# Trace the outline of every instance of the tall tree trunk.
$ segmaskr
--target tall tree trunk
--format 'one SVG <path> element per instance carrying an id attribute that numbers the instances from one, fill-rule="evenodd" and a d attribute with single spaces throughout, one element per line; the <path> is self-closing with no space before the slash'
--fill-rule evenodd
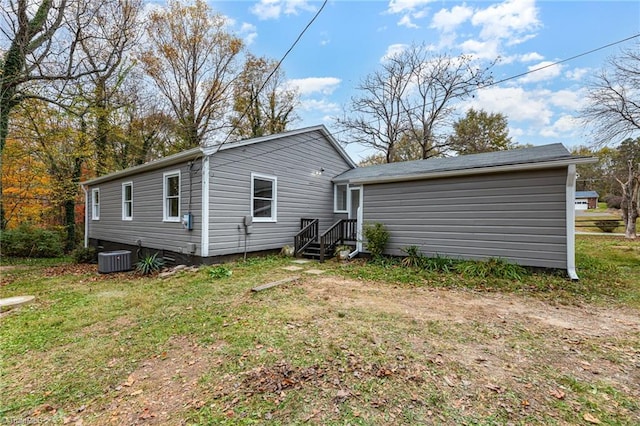
<path id="1" fill-rule="evenodd" d="M 636 221 L 639 217 L 638 204 L 638 198 L 640 190 L 640 170 L 636 172 L 635 167 L 632 160 L 628 160 L 628 178 L 627 182 L 623 182 L 617 179 L 621 186 L 623 195 L 623 199 L 621 204 L 622 216 L 625 226 L 625 237 L 629 239 L 636 239 Z"/>
<path id="2" fill-rule="evenodd" d="M 107 150 L 108 142 L 108 116 L 106 94 L 106 82 L 104 78 L 99 77 L 96 82 L 95 97 L 96 130 L 95 143 L 97 156 L 96 161 L 96 175 L 100 176 L 108 172 L 107 162 L 108 154 Z"/>

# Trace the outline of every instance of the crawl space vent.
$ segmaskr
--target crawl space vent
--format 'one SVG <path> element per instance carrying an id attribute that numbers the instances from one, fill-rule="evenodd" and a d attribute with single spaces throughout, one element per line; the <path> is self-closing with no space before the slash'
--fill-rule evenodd
<path id="1" fill-rule="evenodd" d="M 120 251 L 104 252 L 98 254 L 98 273 L 110 273 L 114 272 L 127 271 L 131 269 L 131 251 L 121 250 Z"/>

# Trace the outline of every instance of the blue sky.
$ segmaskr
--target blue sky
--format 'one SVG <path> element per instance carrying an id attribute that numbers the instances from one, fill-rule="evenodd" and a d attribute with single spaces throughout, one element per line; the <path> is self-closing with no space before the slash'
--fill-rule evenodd
<path id="1" fill-rule="evenodd" d="M 330 0 L 320 15 L 282 65 L 287 78 L 299 88 L 303 100 L 299 110 L 302 119 L 295 128 L 323 123 L 341 139 L 345 138 L 332 124 L 332 117 L 341 114 L 351 97 L 357 94 L 355 88 L 366 75 L 376 70 L 385 54 L 414 43 L 427 43 L 437 52 L 473 54 L 476 58 L 490 60 L 500 56 L 501 60 L 493 71 L 494 79 L 499 80 L 603 46 L 640 33 L 640 1 L 537 1 L 533 0 L 473 1 L 466 2 L 421 0 L 363 1 Z M 459 106 L 462 114 L 468 106 L 501 113 L 508 118 L 511 138 L 517 142 L 537 145 L 560 142 L 569 147 L 590 142 L 588 135 L 575 116 L 584 102 L 585 86 L 589 78 L 601 69 L 607 58 L 640 41 L 635 39 L 553 67 L 479 91 L 474 99 Z M 322 2 L 300 0 L 210 1 L 212 9 L 228 17 L 231 29 L 246 42 L 248 50 L 256 55 L 279 59 L 320 7 Z M 348 151 L 356 160 L 369 153 L 356 146 L 349 146 Z"/>

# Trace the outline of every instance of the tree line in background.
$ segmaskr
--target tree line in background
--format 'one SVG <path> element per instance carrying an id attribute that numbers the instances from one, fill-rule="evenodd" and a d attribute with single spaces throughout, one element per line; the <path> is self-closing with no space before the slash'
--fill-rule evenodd
<path id="1" fill-rule="evenodd" d="M 240 39 L 228 31 L 225 19 L 202 0 L 190 2 L 169 0 L 166 7 L 145 12 L 142 0 L 9 0 L 3 3 L 1 30 L 7 41 L 0 45 L 0 150 L 2 157 L 2 179 L 0 187 L 0 224 L 3 228 L 25 222 L 64 226 L 68 250 L 76 242 L 76 222 L 83 218 L 79 181 L 132 166 L 193 147 L 283 132 L 298 119 L 299 93 L 287 83 L 275 60 L 252 55 Z M 461 118 L 458 107 L 477 90 L 490 84 L 493 62 L 483 65 L 468 55 L 435 54 L 424 45 L 415 45 L 387 59 L 378 69 L 363 78 L 344 114 L 334 122 L 345 131 L 344 139 L 370 147 L 377 152 L 362 163 L 371 164 L 509 149 L 520 146 L 509 138 L 507 116 L 470 109 Z M 606 145 L 638 132 L 638 103 L 626 102 L 637 97 L 639 85 L 637 51 L 631 49 L 609 63 L 590 88 L 590 107 L 581 113 L 593 125 L 599 142 Z M 618 173 L 624 167 L 615 165 L 620 187 L 608 186 L 604 193 L 620 193 L 626 201 L 628 218 L 634 216 L 633 191 L 637 197 L 638 165 L 627 161 L 626 177 Z M 636 139 L 615 148 L 604 148 L 594 153 L 609 162 L 594 168 L 592 181 L 604 184 L 612 180 L 596 176 L 598 167 L 613 176 L 609 165 L 620 163 L 621 155 L 606 158 L 606 151 L 624 152 Z M 590 171 L 581 171 L 582 183 Z"/>
<path id="2" fill-rule="evenodd" d="M 0 224 L 3 229 L 26 222 L 45 225 L 63 225 L 68 249 L 74 248 L 76 238 L 76 222 L 83 219 L 79 181 L 143 163 L 167 155 L 222 139 L 236 140 L 280 132 L 297 119 L 298 94 L 286 81 L 275 60 L 257 57 L 246 51 L 242 41 L 227 30 L 225 18 L 215 12 L 202 0 L 189 3 L 173 0 L 165 7 L 145 13 L 142 0 L 10 0 L 2 4 L 2 32 L 7 41 L 0 46 L 0 150 L 2 157 L 2 180 L 0 188 Z"/>

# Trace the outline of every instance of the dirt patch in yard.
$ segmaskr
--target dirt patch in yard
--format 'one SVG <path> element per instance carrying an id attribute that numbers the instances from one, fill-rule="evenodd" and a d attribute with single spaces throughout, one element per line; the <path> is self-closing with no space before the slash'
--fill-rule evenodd
<path id="1" fill-rule="evenodd" d="M 617 307 L 613 309 L 592 306 L 584 307 L 553 305 L 542 301 L 510 295 L 422 288 L 408 289 L 378 285 L 354 280 L 338 280 L 329 277 L 306 283 L 305 288 L 312 297 L 331 301 L 337 306 L 366 308 L 404 315 L 409 318 L 423 321 L 434 320 L 451 321 L 455 323 L 474 321 L 502 324 L 509 322 L 529 323 L 534 326 L 566 331 L 579 335 L 592 336 L 612 336 L 634 332 L 640 332 L 640 317 L 637 312 L 627 311 Z"/>
<path id="2" fill-rule="evenodd" d="M 151 425 L 182 424 L 181 414 L 190 409 L 199 409 L 204 403 L 201 399 L 197 382 L 209 370 L 223 361 L 213 355 L 216 348 L 197 344 L 185 337 L 175 337 L 168 342 L 166 351 L 142 362 L 140 367 L 129 375 L 126 380 L 115 387 L 112 391 L 114 395 L 112 401 L 101 407 L 91 407 L 76 417 L 65 419 L 69 423 L 92 424 L 135 425 L 140 424 Z"/>
<path id="3" fill-rule="evenodd" d="M 295 348 L 292 354 L 278 344 L 271 346 L 256 341 L 255 347 L 232 359 L 219 349 L 228 343 L 204 346 L 187 337 L 176 336 L 167 343 L 165 351 L 144 361 L 123 381 L 106 394 L 100 402 L 65 420 L 70 424 L 147 424 L 180 425 L 196 412 L 233 423 L 233 419 L 258 413 L 257 423 L 272 420 L 286 425 L 292 419 L 313 424 L 345 423 L 345 412 L 366 424 L 456 424 L 467 420 L 448 416 L 472 414 L 472 419 L 497 417 L 515 423 L 545 423 L 549 421 L 599 424 L 618 417 L 640 421 L 640 410 L 631 401 L 640 400 L 640 312 L 617 307 L 557 305 L 524 296 L 456 290 L 403 287 L 325 276 L 311 277 L 257 294 L 238 293 L 228 308 L 276 306 L 278 316 L 252 319 L 232 316 L 236 320 L 258 328 L 263 320 L 269 325 L 260 337 L 266 341 L 283 329 L 287 333 L 285 343 Z M 598 412 L 589 411 L 591 396 L 605 408 Z M 223 368 L 226 363 L 242 366 L 231 373 Z M 625 397 L 615 399 L 621 391 Z"/>
<path id="4" fill-rule="evenodd" d="M 636 311 L 618 307 L 574 306 L 556 305 L 530 298 L 505 294 L 490 294 L 467 291 L 420 288 L 402 288 L 357 281 L 322 277 L 303 286 L 310 298 L 322 301 L 338 310 L 353 307 L 369 311 L 397 315 L 424 327 L 438 326 L 425 341 L 424 335 L 406 335 L 415 351 L 424 353 L 427 359 L 444 367 L 446 387 L 465 389 L 460 395 L 463 406 L 467 395 L 489 390 L 500 394 L 509 390 L 528 397 L 524 403 L 530 408 L 538 398 L 541 406 L 544 400 L 563 398 L 566 387 L 555 379 L 549 381 L 545 376 L 574 378 L 585 382 L 602 382 L 640 399 L 640 349 L 638 345 L 640 333 L 640 314 Z"/>

